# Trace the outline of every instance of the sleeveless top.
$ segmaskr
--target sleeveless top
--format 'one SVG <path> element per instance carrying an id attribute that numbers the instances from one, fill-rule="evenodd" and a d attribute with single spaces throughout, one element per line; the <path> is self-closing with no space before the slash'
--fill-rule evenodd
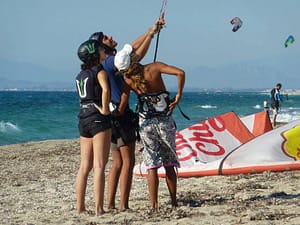
<path id="1" fill-rule="evenodd" d="M 103 66 L 95 66 L 89 69 L 83 70 L 77 75 L 76 80 L 76 87 L 80 100 L 80 111 L 78 117 L 81 118 L 85 118 L 93 114 L 99 113 L 99 111 L 94 107 L 94 103 L 100 106 L 102 106 L 101 98 L 102 94 L 102 89 L 98 81 L 97 75 L 99 71 L 103 70 Z"/>
<path id="2" fill-rule="evenodd" d="M 117 70 L 114 64 L 114 57 L 116 56 L 108 56 L 102 64 L 105 71 L 106 71 L 110 85 L 111 91 L 111 104 L 115 107 L 119 106 L 119 105 L 121 101 L 121 97 L 123 90 L 124 85 L 125 83 L 124 78 L 122 75 L 116 74 Z M 127 104 L 126 107 L 125 111 L 129 110 L 129 104 Z"/>
<path id="3" fill-rule="evenodd" d="M 169 96 L 169 92 L 165 91 L 160 92 L 148 94 L 142 94 L 138 95 L 138 105 L 139 115 L 143 118 L 161 117 L 165 117 L 170 115 L 169 107 L 170 101 Z"/>

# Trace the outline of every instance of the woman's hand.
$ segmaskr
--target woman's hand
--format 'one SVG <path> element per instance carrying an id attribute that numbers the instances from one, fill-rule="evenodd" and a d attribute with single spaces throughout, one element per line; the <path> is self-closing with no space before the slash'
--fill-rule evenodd
<path id="1" fill-rule="evenodd" d="M 101 113 L 99 114 L 105 115 L 109 115 L 110 113 L 110 111 L 107 111 L 102 108 L 104 107 L 101 107 L 94 103 L 95 108 Z"/>

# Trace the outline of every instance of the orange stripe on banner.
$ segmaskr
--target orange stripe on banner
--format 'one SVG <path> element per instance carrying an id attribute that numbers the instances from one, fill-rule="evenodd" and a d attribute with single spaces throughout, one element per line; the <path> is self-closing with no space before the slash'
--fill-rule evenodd
<path id="1" fill-rule="evenodd" d="M 300 170 L 300 163 L 288 163 L 284 164 L 276 165 L 254 166 L 236 168 L 224 169 L 222 171 L 222 175 L 227 175 L 246 174 L 250 174 L 261 173 L 266 171 L 279 172 L 289 171 L 296 170 Z M 214 169 L 210 170 L 197 170 L 199 171 L 194 170 L 182 172 L 178 172 L 178 177 L 182 178 L 197 177 L 210 176 L 214 176 L 219 175 L 219 171 L 217 169 Z M 147 175 L 148 174 L 136 173 L 135 172 L 135 176 L 140 177 L 146 177 Z M 157 175 L 161 178 L 165 178 L 167 176 L 164 174 L 160 173 Z"/>
<path id="2" fill-rule="evenodd" d="M 214 169 L 214 170 L 197 171 L 193 171 L 187 172 L 189 171 L 184 172 L 180 172 L 178 173 L 178 177 L 183 178 L 195 177 L 210 176 L 214 176 L 218 175 L 218 170 Z"/>
<path id="3" fill-rule="evenodd" d="M 270 120 L 268 113 L 264 111 L 261 112 L 257 113 L 256 112 L 254 119 L 253 135 L 256 137 L 273 129 Z"/>
<path id="4" fill-rule="evenodd" d="M 224 121 L 226 125 L 226 129 L 235 137 L 242 143 L 244 143 L 254 138 L 254 136 L 243 123 L 236 115 L 234 112 L 230 112 L 220 116 Z"/>
<path id="5" fill-rule="evenodd" d="M 222 172 L 223 175 L 243 174 L 247 174 L 260 173 L 267 171 L 279 172 L 295 170 L 300 170 L 300 163 L 289 163 L 285 164 L 275 165 L 257 166 L 245 167 L 241 168 L 223 169 Z"/>
<path id="6" fill-rule="evenodd" d="M 194 171 L 196 170 L 190 171 L 181 172 L 179 171 L 177 175 L 177 176 L 181 178 L 199 177 L 208 176 L 213 176 L 218 175 L 218 170 L 216 169 L 212 169 L 214 170 L 204 170 L 200 171 L 202 170 Z M 158 172 L 158 176 L 161 178 L 165 178 L 166 176 L 165 174 L 159 173 Z"/>

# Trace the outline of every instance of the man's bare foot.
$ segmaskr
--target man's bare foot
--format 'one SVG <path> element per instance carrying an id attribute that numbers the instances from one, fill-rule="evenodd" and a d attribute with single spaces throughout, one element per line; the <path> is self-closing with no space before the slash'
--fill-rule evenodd
<path id="1" fill-rule="evenodd" d="M 82 210 L 84 211 L 79 211 L 81 212 L 77 211 L 77 215 L 93 215 L 94 213 L 94 211 L 90 210 Z"/>
<path id="2" fill-rule="evenodd" d="M 178 207 L 178 203 L 176 202 L 174 203 L 172 203 L 172 208 L 174 208 Z"/>
<path id="3" fill-rule="evenodd" d="M 119 211 L 122 212 L 132 212 L 133 210 L 128 207 L 124 208 L 120 208 Z"/>
<path id="4" fill-rule="evenodd" d="M 117 212 L 119 210 L 115 207 L 109 207 L 106 209 L 110 212 Z"/>
<path id="5" fill-rule="evenodd" d="M 77 209 L 77 214 L 82 214 L 86 212 L 86 209 L 84 208 L 82 209 Z"/>
<path id="6" fill-rule="evenodd" d="M 96 212 L 96 216 L 100 216 L 104 214 L 106 212 L 103 210 L 99 210 L 99 212 Z"/>

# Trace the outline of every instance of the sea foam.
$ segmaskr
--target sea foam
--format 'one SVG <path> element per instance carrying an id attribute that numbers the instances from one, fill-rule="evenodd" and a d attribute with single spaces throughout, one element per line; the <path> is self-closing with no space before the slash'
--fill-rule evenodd
<path id="1" fill-rule="evenodd" d="M 0 121 L 0 131 L 1 133 L 16 132 L 20 132 L 21 130 L 18 126 L 10 122 L 8 122 Z"/>

